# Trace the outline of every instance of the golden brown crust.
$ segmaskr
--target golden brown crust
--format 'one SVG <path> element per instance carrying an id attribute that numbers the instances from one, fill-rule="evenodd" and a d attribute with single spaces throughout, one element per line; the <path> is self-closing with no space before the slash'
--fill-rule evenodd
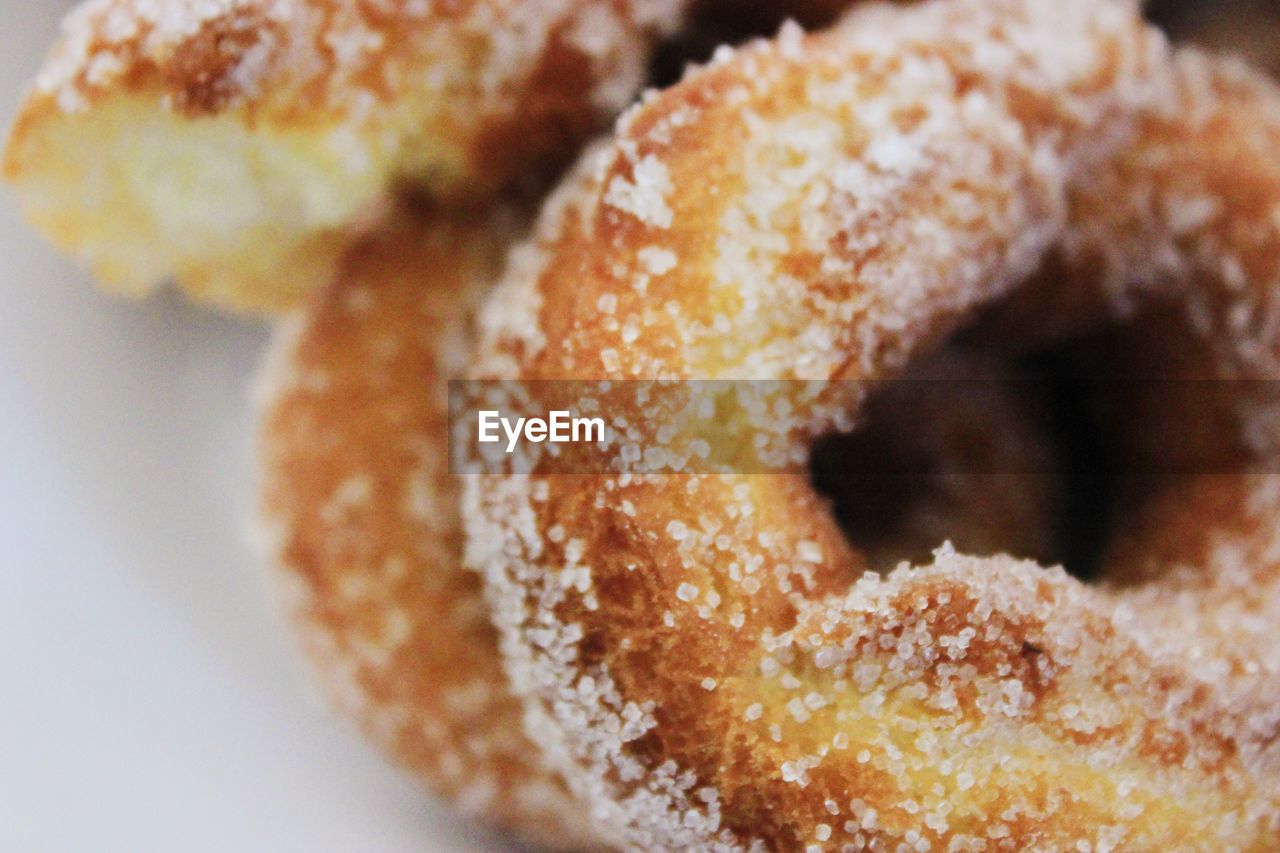
<path id="1" fill-rule="evenodd" d="M 448 474 L 446 382 L 469 357 L 471 308 L 480 289 L 494 276 L 511 227 L 490 216 L 476 214 L 471 225 L 437 216 L 404 216 L 353 248 L 342 261 L 338 278 L 281 328 L 264 376 L 260 436 L 262 505 L 271 553 L 305 652 L 333 703 L 394 758 L 465 813 L 553 847 L 587 846 L 588 825 L 563 788 L 541 765 L 537 748 L 522 736 L 519 705 L 508 690 L 477 578 L 460 567 L 461 538 L 455 480 Z"/>
<path id="2" fill-rule="evenodd" d="M 512 677 L 528 703 L 528 725 L 579 794 L 634 847 L 718 849 L 1111 850 L 1273 849 L 1280 840 L 1280 763 L 1275 695 L 1275 475 L 1234 475 L 1225 493 L 1192 481 L 1193 498 L 1161 490 L 1143 510 L 1160 520 L 1162 494 L 1180 508 L 1245 507 L 1246 513 L 1200 519 L 1224 551 L 1188 579 L 1164 563 L 1159 580 L 1117 593 L 1026 561 L 937 551 L 931 564 L 858 578 L 859 560 L 802 476 L 694 475 L 557 476 L 556 460 L 531 449 L 538 473 L 467 483 L 468 560 L 485 575 Z M 613 144 L 584 165 L 527 255 L 488 304 L 481 374 L 526 379 L 722 378 L 890 379 L 993 301 L 1016 291 L 1053 250 L 1106 318 L 1125 317 L 1148 299 L 1171 300 L 1210 347 L 1212 376 L 1274 378 L 1280 365 L 1280 171 L 1280 94 L 1252 73 L 1190 53 L 1173 54 L 1127 2 L 947 0 L 905 9 L 870 7 L 824 35 L 785 30 L 777 40 L 725 55 L 624 117 Z M 781 393 L 795 414 L 794 445 L 839 423 L 829 410 Z M 1274 433 L 1253 447 L 1264 466 L 1276 462 Z M 1204 631 L 1180 636 L 1161 608 Z M 1251 408 L 1250 432 L 1275 427 Z M 1228 627 L 1243 612 L 1249 628 Z"/>

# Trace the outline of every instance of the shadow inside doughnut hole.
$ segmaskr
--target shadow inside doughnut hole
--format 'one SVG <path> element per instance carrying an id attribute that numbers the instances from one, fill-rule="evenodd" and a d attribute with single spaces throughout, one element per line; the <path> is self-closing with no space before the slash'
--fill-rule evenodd
<path id="1" fill-rule="evenodd" d="M 1251 460 L 1238 401 L 1247 388 L 1272 395 L 1269 385 L 1218 380 L 1212 354 L 1174 308 L 1154 305 L 1126 323 L 1055 337 L 1048 346 L 1011 332 L 1008 306 L 998 306 L 942 352 L 909 369 L 905 375 L 954 376 L 962 381 L 890 382 L 869 398 L 861 424 L 849 435 L 830 435 L 814 446 L 809 469 L 812 486 L 830 501 L 836 521 L 873 570 L 886 573 L 902 562 L 923 564 L 945 540 L 962 552 L 983 556 L 1003 553 L 1063 567 L 1087 582 L 1104 577 L 1121 527 L 1154 496 L 1206 475 L 1231 477 Z"/>
<path id="2" fill-rule="evenodd" d="M 648 78 L 650 85 L 665 88 L 679 81 L 690 63 L 700 64 L 709 61 L 717 48 L 723 45 L 736 46 L 755 38 L 771 38 L 787 20 L 795 21 L 807 30 L 817 30 L 832 25 L 852 4 L 847 0 L 786 0 L 780 3 L 742 2 L 738 0 L 699 0 L 691 8 L 687 22 L 674 37 L 659 45 L 650 63 Z"/>
<path id="3" fill-rule="evenodd" d="M 1168 33 L 1175 42 L 1190 42 L 1216 52 L 1223 52 L 1240 56 L 1254 66 L 1274 74 L 1280 73 L 1280 0 L 1148 0 L 1144 7 L 1145 16 Z"/>

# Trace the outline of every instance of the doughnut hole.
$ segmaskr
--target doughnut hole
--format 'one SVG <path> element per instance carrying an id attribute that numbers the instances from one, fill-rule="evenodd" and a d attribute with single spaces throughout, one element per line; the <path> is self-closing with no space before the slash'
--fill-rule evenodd
<path id="1" fill-rule="evenodd" d="M 1226 439 L 1243 433 L 1232 403 L 1236 384 L 1189 381 L 1211 376 L 1211 355 L 1176 311 L 1158 305 L 1127 322 L 1076 334 L 1046 347 L 999 352 L 981 321 L 941 358 L 932 357 L 874 393 L 858 426 L 848 435 L 830 435 L 813 447 L 809 477 L 855 550 L 864 555 L 867 567 L 884 574 L 904 562 L 923 565 L 945 541 L 961 552 L 978 556 L 1002 554 L 1047 565 L 1060 564 L 1081 581 L 1133 574 L 1114 554 L 1132 547 L 1118 540 L 1118 532 L 1194 475 L 1237 471 L 1249 454 L 1240 442 Z"/>
<path id="2" fill-rule="evenodd" d="M 1144 10 L 1148 18 L 1167 32 L 1175 41 L 1192 43 L 1214 51 L 1240 56 L 1254 66 L 1273 74 L 1280 72 L 1280 7 L 1272 0 L 1152 0 Z"/>
<path id="3" fill-rule="evenodd" d="M 1069 494 L 1060 457 L 1062 441 L 1055 429 L 1055 414 L 1021 367 L 977 353 L 955 350 L 929 360 L 906 376 L 879 389 L 869 401 L 865 417 L 851 434 L 829 436 L 814 447 L 810 466 L 811 482 L 825 496 L 838 523 L 872 570 L 886 573 L 902 562 L 923 563 L 946 541 L 962 552 L 986 556 L 1001 553 L 1048 563 L 1061 562 L 1068 531 L 1063 528 Z"/>

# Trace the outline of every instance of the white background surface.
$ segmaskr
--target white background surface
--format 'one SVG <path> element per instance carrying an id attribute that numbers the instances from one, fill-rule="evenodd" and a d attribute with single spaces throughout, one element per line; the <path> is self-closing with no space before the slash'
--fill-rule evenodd
<path id="1" fill-rule="evenodd" d="M 484 840 L 447 820 L 413 782 L 389 767 L 323 709 L 309 688 L 273 606 L 265 573 L 253 558 L 245 535 L 252 505 L 248 384 L 266 337 L 266 329 L 201 311 L 172 296 L 141 303 L 121 302 L 94 292 L 86 276 L 39 241 L 19 220 L 12 197 L 0 190 L 0 850 L 226 850 L 319 851 L 478 850 Z M 0 0 L 0 116 L 6 129 L 22 87 L 37 67 L 69 0 Z"/>

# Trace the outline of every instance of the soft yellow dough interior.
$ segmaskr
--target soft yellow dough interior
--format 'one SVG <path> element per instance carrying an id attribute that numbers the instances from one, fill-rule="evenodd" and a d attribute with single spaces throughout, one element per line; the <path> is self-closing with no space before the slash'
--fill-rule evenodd
<path id="1" fill-rule="evenodd" d="M 155 96 L 114 96 L 81 113 L 48 112 L 26 116 L 10 144 L 5 169 L 31 222 L 57 245 L 77 255 L 111 290 L 142 295 L 170 277 L 198 297 L 240 310 L 273 310 L 293 305 L 302 294 L 326 282 L 344 242 L 340 236 L 378 200 L 400 168 L 397 154 L 405 149 L 393 133 L 356 132 L 351 125 L 334 124 L 284 128 L 249 125 L 238 111 L 194 120 L 157 107 Z M 415 164 L 421 164 L 423 139 L 416 139 Z M 440 168 L 450 157 L 427 157 Z"/>

